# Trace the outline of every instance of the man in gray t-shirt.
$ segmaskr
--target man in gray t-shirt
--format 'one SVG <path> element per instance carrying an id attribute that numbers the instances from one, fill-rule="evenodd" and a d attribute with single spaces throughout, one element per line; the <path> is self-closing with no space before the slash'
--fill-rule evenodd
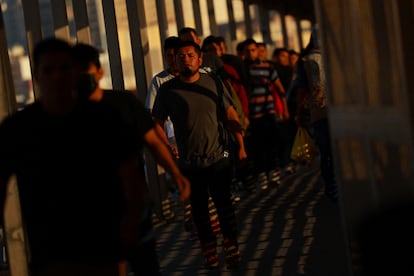
<path id="1" fill-rule="evenodd" d="M 173 121 L 179 155 L 178 164 L 184 175 L 188 177 L 191 183 L 192 193 L 190 197 L 194 221 L 198 231 L 201 245 L 208 267 L 213 268 L 218 266 L 218 260 L 216 248 L 217 241 L 211 227 L 208 204 L 209 195 L 211 195 L 216 207 L 223 238 L 223 247 L 227 264 L 229 268 L 237 267 L 240 257 L 237 240 L 237 226 L 234 209 L 230 197 L 230 187 L 232 175 L 232 167 L 226 142 L 227 141 L 225 127 L 231 131 L 238 145 L 238 159 L 246 159 L 242 135 L 242 131 L 237 113 L 232 104 L 231 96 L 219 79 L 199 72 L 199 68 L 202 63 L 201 51 L 199 45 L 192 41 L 183 41 L 177 49 L 176 54 L 177 64 L 181 75 L 165 83 L 160 87 L 154 104 L 152 113 L 158 123 L 163 125 L 168 117 Z"/>

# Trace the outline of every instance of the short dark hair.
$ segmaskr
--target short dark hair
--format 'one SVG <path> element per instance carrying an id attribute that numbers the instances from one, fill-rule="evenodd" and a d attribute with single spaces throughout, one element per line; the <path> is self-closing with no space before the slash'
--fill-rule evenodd
<path id="1" fill-rule="evenodd" d="M 89 66 L 90 63 L 93 63 L 97 68 L 101 68 L 101 64 L 99 59 L 100 51 L 96 48 L 91 45 L 83 43 L 77 43 L 73 48 L 73 55 L 75 62 L 77 62 L 80 66 L 82 70 L 86 70 Z"/>
<path id="2" fill-rule="evenodd" d="M 180 36 L 184 34 L 187 34 L 192 32 L 193 33 L 196 35 L 197 35 L 197 33 L 196 29 L 189 27 L 185 27 L 181 29 L 180 29 L 178 33 L 179 37 Z"/>
<path id="3" fill-rule="evenodd" d="M 225 40 L 223 36 L 217 36 L 215 37 L 217 42 L 220 43 L 225 43 Z"/>
<path id="4" fill-rule="evenodd" d="M 214 35 L 210 35 L 206 37 L 203 41 L 203 43 L 201 49 L 202 51 L 206 51 L 207 46 L 211 44 L 211 43 L 215 43 L 219 45 L 220 43 L 217 37 L 213 36 Z"/>
<path id="5" fill-rule="evenodd" d="M 262 46 L 267 47 L 267 44 L 263 42 L 257 42 L 256 45 L 258 46 Z"/>
<path id="6" fill-rule="evenodd" d="M 181 41 L 177 46 L 175 50 L 176 54 L 181 48 L 185 47 L 190 46 L 194 47 L 195 50 L 200 57 L 201 53 L 201 49 L 199 45 L 196 42 L 192 41 Z"/>
<path id="7" fill-rule="evenodd" d="M 288 51 L 289 55 L 298 55 L 300 54 L 296 51 L 292 49 Z"/>
<path id="8" fill-rule="evenodd" d="M 240 53 L 241 52 L 244 50 L 246 43 L 245 45 L 245 41 L 241 41 L 243 42 L 239 42 L 236 46 L 236 51 Z"/>
<path id="9" fill-rule="evenodd" d="M 41 55 L 46 54 L 44 53 L 59 52 L 66 53 L 70 55 L 72 55 L 72 48 L 70 44 L 66 41 L 58 38 L 51 37 L 42 40 L 36 44 L 33 50 L 33 56 L 34 66 L 36 69 L 39 65 Z"/>
<path id="10" fill-rule="evenodd" d="M 164 40 L 163 50 L 165 51 L 169 49 L 176 49 L 176 48 L 181 41 L 181 39 L 179 37 L 175 36 L 170 36 Z"/>
<path id="11" fill-rule="evenodd" d="M 286 49 L 288 48 L 280 47 L 278 48 L 277 48 L 273 51 L 273 55 L 271 56 L 275 57 L 278 56 L 281 52 L 285 52 L 289 53 L 290 52 Z"/>
<path id="12" fill-rule="evenodd" d="M 252 38 L 250 38 L 246 39 L 243 43 L 244 47 L 249 46 L 247 45 L 255 44 L 257 47 L 258 43 Z"/>

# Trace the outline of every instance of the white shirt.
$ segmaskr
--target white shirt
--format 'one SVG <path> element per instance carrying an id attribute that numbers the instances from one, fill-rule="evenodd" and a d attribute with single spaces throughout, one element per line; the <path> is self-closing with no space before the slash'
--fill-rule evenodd
<path id="1" fill-rule="evenodd" d="M 149 86 L 147 95 L 146 100 L 145 107 L 151 111 L 153 107 L 155 100 L 156 96 L 161 85 L 169 80 L 173 79 L 175 76 L 170 73 L 166 70 L 163 70 L 154 76 L 151 81 Z M 165 130 L 167 134 L 167 137 L 170 138 L 175 136 L 174 131 L 173 124 L 169 118 L 166 122 Z"/>

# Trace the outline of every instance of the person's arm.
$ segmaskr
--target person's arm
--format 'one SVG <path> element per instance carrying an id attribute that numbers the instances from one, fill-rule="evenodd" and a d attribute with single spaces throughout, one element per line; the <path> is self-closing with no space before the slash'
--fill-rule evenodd
<path id="1" fill-rule="evenodd" d="M 141 232 L 141 227 L 147 215 L 149 203 L 149 197 L 147 192 L 145 176 L 143 171 L 140 167 L 137 158 L 130 158 L 132 159 L 125 160 L 120 163 L 118 172 L 120 176 L 123 195 L 126 201 L 126 213 L 122 219 L 121 230 L 121 242 L 124 248 L 127 249 L 138 243 L 144 233 Z"/>
<path id="2" fill-rule="evenodd" d="M 243 160 L 247 158 L 247 154 L 245 149 L 243 135 L 242 136 L 243 131 L 241 126 L 239 117 L 234 107 L 233 106 L 229 106 L 229 107 L 226 111 L 227 120 L 227 124 L 229 129 L 232 133 L 239 147 L 238 148 L 238 156 L 239 160 Z"/>
<path id="3" fill-rule="evenodd" d="M 145 108 L 151 112 L 152 109 L 154 104 L 157 93 L 157 92 L 159 88 L 156 82 L 156 77 L 154 77 L 151 81 L 149 86 L 147 95 L 145 103 Z"/>
<path id="4" fill-rule="evenodd" d="M 144 135 L 144 139 L 147 146 L 158 163 L 163 166 L 166 171 L 170 173 L 179 189 L 180 193 L 180 200 L 183 201 L 188 200 L 190 195 L 190 184 L 188 179 L 182 174 L 177 165 L 170 150 L 168 145 L 168 141 L 165 134 L 162 129 L 164 122 L 159 120 L 155 119 L 157 125 L 152 129 L 151 129 Z"/>
<path id="5" fill-rule="evenodd" d="M 290 116 L 289 114 L 287 102 L 286 97 L 286 93 L 284 88 L 280 80 L 280 78 L 279 78 L 274 81 L 276 82 L 274 82 L 277 89 L 281 98 L 283 105 L 284 114 L 283 115 L 284 118 L 282 118 L 286 121 L 288 120 Z"/>

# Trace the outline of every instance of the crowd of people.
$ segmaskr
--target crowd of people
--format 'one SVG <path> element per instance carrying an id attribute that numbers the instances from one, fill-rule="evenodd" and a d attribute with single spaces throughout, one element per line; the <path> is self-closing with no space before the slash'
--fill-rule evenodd
<path id="1" fill-rule="evenodd" d="M 265 191 L 271 185 L 279 185 L 285 176 L 295 172 L 296 163 L 290 156 L 297 126 L 305 126 L 313 133 L 321 152 L 321 166 L 326 195 L 334 200 L 337 196 L 330 150 L 328 125 L 326 118 L 326 98 L 324 77 L 317 43 L 314 36 L 301 54 L 278 47 L 269 60 L 266 45 L 249 38 L 237 45 L 237 55 L 229 54 L 223 37 L 209 36 L 201 41 L 195 29 L 186 27 L 180 30 L 178 35 L 166 38 L 163 47 L 166 69 L 154 76 L 150 84 L 145 105 L 127 91 L 105 90 L 98 85 L 104 74 L 99 59 L 99 50 L 91 45 L 79 43 L 74 45 L 59 39 L 45 39 L 34 47 L 34 78 L 42 95 L 36 102 L 7 117 L 0 126 L 0 205 L 3 211 L 8 181 L 12 175 L 16 175 L 30 251 L 30 268 L 32 275 L 120 275 L 128 270 L 138 275 L 161 275 L 151 220 L 151 198 L 148 191 L 142 148 L 147 147 L 154 159 L 166 172 L 176 188 L 187 214 L 186 221 L 191 224 L 200 244 L 206 267 L 214 269 L 220 265 L 217 249 L 220 240 L 228 269 L 238 269 L 240 261 L 237 222 L 234 201 L 234 192 L 242 190 L 250 193 L 258 189 Z M 212 226 L 211 206 L 216 209 L 219 231 Z"/>

